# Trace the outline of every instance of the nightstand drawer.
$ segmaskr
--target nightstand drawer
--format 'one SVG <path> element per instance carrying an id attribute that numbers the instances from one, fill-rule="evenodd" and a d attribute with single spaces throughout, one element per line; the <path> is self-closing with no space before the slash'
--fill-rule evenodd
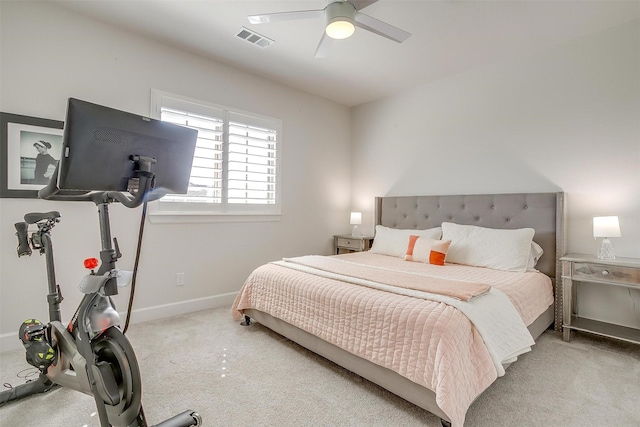
<path id="1" fill-rule="evenodd" d="M 339 237 L 337 239 L 337 246 L 341 248 L 347 249 L 361 250 L 363 245 L 363 240 L 359 239 L 351 239 Z"/>
<path id="2" fill-rule="evenodd" d="M 605 282 L 617 284 L 636 286 L 640 286 L 640 270 L 636 268 L 632 268 L 598 264 L 574 262 L 573 279 L 575 280 L 592 281 Z"/>

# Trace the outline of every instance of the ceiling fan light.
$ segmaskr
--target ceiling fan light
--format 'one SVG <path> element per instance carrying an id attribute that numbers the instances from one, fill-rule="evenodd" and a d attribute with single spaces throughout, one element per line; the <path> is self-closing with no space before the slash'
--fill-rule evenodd
<path id="1" fill-rule="evenodd" d="M 345 39 L 351 36 L 355 31 L 355 25 L 354 21 L 355 17 L 355 9 L 352 3 L 345 1 L 334 1 L 325 8 L 325 15 L 327 24 L 325 30 L 327 36 L 333 39 Z"/>
<path id="2" fill-rule="evenodd" d="M 327 35 L 328 36 L 334 39 L 345 39 L 349 37 L 354 34 L 355 30 L 355 26 L 353 22 L 343 17 L 339 17 L 341 18 L 336 18 L 330 22 L 328 24 L 325 30 Z"/>

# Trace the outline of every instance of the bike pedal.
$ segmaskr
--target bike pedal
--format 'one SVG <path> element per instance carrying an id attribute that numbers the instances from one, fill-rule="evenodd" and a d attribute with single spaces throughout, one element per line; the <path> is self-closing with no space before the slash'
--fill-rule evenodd
<path id="1" fill-rule="evenodd" d="M 26 359 L 28 363 L 44 372 L 52 364 L 57 362 L 57 350 L 51 346 L 47 339 L 46 333 L 48 326 L 43 324 L 36 319 L 28 319 L 20 326 L 18 335 L 24 346 L 26 351 Z"/>
<path id="2" fill-rule="evenodd" d="M 39 320 L 35 319 L 26 319 L 22 324 L 19 329 L 19 337 L 24 345 L 39 338 L 45 337 L 47 326 L 42 324 Z"/>

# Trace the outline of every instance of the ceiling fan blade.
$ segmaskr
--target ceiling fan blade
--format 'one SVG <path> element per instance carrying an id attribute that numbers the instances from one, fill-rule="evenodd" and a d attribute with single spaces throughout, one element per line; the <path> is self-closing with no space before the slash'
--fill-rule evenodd
<path id="1" fill-rule="evenodd" d="M 327 35 L 323 30 L 323 34 L 315 53 L 314 58 L 323 58 L 327 57 L 330 49 L 333 44 L 333 39 Z"/>
<path id="2" fill-rule="evenodd" d="M 380 0 L 349 0 L 349 2 L 353 4 L 356 10 L 357 11 L 369 6 L 370 5 Z"/>
<path id="3" fill-rule="evenodd" d="M 299 11 L 283 12 L 255 15 L 249 15 L 248 19 L 251 24 L 258 24 L 292 20 L 299 20 L 316 18 L 324 16 L 324 10 L 306 10 L 304 11 Z"/>
<path id="4" fill-rule="evenodd" d="M 356 12 L 355 19 L 355 25 L 359 27 L 397 42 L 401 43 L 411 36 L 411 34 L 405 31 L 379 20 L 360 12 Z"/>

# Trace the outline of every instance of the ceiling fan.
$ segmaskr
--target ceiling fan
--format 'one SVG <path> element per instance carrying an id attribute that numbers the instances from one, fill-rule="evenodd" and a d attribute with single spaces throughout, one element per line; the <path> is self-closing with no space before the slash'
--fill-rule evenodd
<path id="1" fill-rule="evenodd" d="M 280 21 L 309 19 L 322 17 L 326 18 L 326 27 L 315 53 L 316 58 L 326 57 L 333 40 L 349 38 L 354 32 L 355 26 L 400 43 L 404 41 L 412 34 L 363 13 L 359 11 L 379 0 L 327 0 L 327 6 L 323 9 L 272 13 L 248 16 L 249 23 L 256 24 L 268 23 Z"/>

